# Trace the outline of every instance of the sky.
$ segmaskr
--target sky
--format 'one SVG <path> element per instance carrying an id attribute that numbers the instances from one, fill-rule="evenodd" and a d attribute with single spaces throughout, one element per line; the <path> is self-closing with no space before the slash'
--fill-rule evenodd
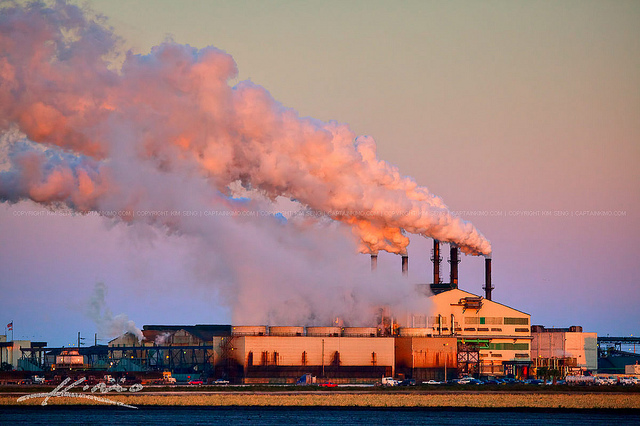
<path id="1" fill-rule="evenodd" d="M 305 117 L 347 124 L 355 135 L 367 135 L 375 140 L 377 156 L 443 199 L 451 212 L 472 223 L 492 244 L 494 300 L 530 314 L 532 323 L 556 328 L 577 325 L 600 335 L 623 336 L 640 334 L 640 263 L 638 259 L 640 227 L 640 63 L 640 4 L 632 1 L 513 2 L 509 1 L 348 1 L 141 1 L 98 0 L 86 2 L 121 37 L 118 49 L 144 55 L 166 40 L 200 49 L 211 45 L 233 56 L 239 74 L 229 80 L 230 87 L 246 80 L 265 88 L 276 101 Z M 277 277 L 313 282 L 312 299 L 335 293 L 369 265 L 368 256 L 359 253 L 353 235 L 338 224 L 319 229 L 278 230 L 276 225 L 220 219 L 213 229 L 201 230 L 195 222 L 181 232 L 168 232 L 165 228 L 47 209 L 30 201 L 0 203 L 0 321 L 13 322 L 16 339 L 43 340 L 54 346 L 75 343 L 78 330 L 91 342 L 97 332 L 103 344 L 114 334 L 103 327 L 104 320 L 134 321 L 136 325 L 249 322 L 261 316 L 234 317 L 233 309 L 257 310 L 247 299 L 258 299 L 284 310 L 304 309 L 296 298 L 287 299 L 298 287 L 281 286 Z M 379 276 L 394 284 L 375 284 L 382 300 L 401 303 L 412 286 L 400 278 L 400 257 L 382 252 L 379 258 Z M 409 234 L 409 283 L 425 283 L 431 281 L 430 238 Z M 462 256 L 459 288 L 481 295 L 484 277 L 482 256 Z M 224 265 L 257 265 L 244 280 L 256 285 L 234 287 L 235 273 L 225 274 Z M 191 193 L 180 181 L 168 194 Z M 293 317 L 270 312 L 274 324 Z M 100 300 L 96 283 L 105 283 L 106 295 Z M 308 268 L 308 256 L 325 265 Z"/>

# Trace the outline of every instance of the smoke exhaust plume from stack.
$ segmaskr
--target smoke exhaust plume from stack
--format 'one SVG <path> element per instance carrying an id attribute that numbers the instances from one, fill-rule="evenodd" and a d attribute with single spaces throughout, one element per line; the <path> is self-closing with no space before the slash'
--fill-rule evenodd
<path id="1" fill-rule="evenodd" d="M 274 199 L 279 196 L 295 199 L 308 208 L 349 225 L 359 238 L 362 252 L 375 253 L 380 250 L 404 255 L 409 241 L 403 231 L 457 243 L 466 254 L 490 254 L 490 243 L 470 224 L 451 214 L 442 200 L 410 178 L 401 176 L 397 168 L 377 158 L 375 141 L 369 136 L 357 136 L 345 125 L 300 117 L 293 109 L 283 107 L 263 88 L 246 80 L 231 88 L 227 82 L 238 75 L 232 56 L 213 47 L 199 49 L 168 42 L 154 48 L 148 56 L 128 54 L 119 74 L 109 69 L 104 57 L 114 54 L 118 39 L 107 29 L 84 17 L 78 7 L 57 2 L 51 9 L 41 5 L 3 9 L 2 28 L 3 71 L 0 92 L 1 130 L 16 128 L 35 144 L 14 148 L 11 157 L 12 169 L 0 179 L 0 197 L 11 202 L 27 198 L 43 204 L 59 203 L 81 212 L 103 209 L 108 201 L 123 209 L 136 209 L 140 203 L 118 168 L 117 159 L 125 152 L 163 173 L 184 173 L 184 169 L 207 178 L 213 188 L 227 195 L 234 181 Z M 19 33 L 25 36 L 11 39 L 10 35 Z M 136 191 L 146 191 L 150 191 L 135 184 Z"/>
<path id="2" fill-rule="evenodd" d="M 101 337 L 113 338 L 124 333 L 130 333 L 136 336 L 140 342 L 143 338 L 142 331 L 136 327 L 134 322 L 128 318 L 126 314 L 113 315 L 106 302 L 107 286 L 103 283 L 96 283 L 93 292 L 86 309 L 87 316 L 93 320 L 97 327 L 98 333 Z"/>
<path id="3" fill-rule="evenodd" d="M 230 245 L 274 232 L 262 225 L 265 221 L 248 221 L 247 216 L 283 198 L 295 200 L 302 210 L 315 213 L 300 220 L 291 220 L 291 227 L 302 230 L 331 221 L 346 224 L 357 238 L 360 252 L 375 254 L 381 250 L 406 255 L 407 232 L 457 244 L 466 254 L 489 255 L 491 243 L 471 224 L 452 214 L 442 200 L 383 160 L 378 159 L 373 137 L 355 135 L 347 125 L 304 118 L 274 100 L 266 89 L 247 80 L 231 87 L 228 82 L 237 76 L 237 66 L 231 55 L 212 47 L 200 49 L 165 41 L 146 55 L 126 54 L 120 70 L 112 70 L 106 59 L 118 56 L 119 39 L 104 25 L 76 6 L 60 1 L 49 6 L 39 3 L 3 8 L 0 17 L 0 137 L 6 148 L 0 178 L 0 200 L 13 203 L 24 200 L 83 213 L 96 212 L 120 222 L 150 224 L 169 234 L 197 236 L 216 244 Z M 256 281 L 263 275 L 232 266 L 221 259 L 218 266 L 230 282 Z M 210 212 L 216 213 L 241 212 L 223 225 L 196 219 L 194 215 Z M 232 305 L 250 297 L 236 288 L 228 297 Z M 233 198 L 239 188 L 252 195 L 249 201 Z M 254 235 L 231 223 L 252 224 Z"/>

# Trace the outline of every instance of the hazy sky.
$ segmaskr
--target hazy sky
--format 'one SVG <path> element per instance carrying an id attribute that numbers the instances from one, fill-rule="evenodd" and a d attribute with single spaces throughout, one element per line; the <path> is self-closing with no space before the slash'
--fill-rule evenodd
<path id="1" fill-rule="evenodd" d="M 531 314 L 532 324 L 561 327 L 579 325 L 602 336 L 640 334 L 640 244 L 640 4 L 636 1 L 189 1 L 96 0 L 87 3 L 103 15 L 123 39 L 123 48 L 144 54 L 167 38 L 199 48 L 212 45 L 234 56 L 240 74 L 236 82 L 248 79 L 266 88 L 276 100 L 305 116 L 347 123 L 356 134 L 373 136 L 380 156 L 442 198 L 450 209 L 476 225 L 493 244 L 493 299 Z M 52 346 L 72 343 L 78 330 L 89 338 L 97 329 L 85 313 L 95 282 L 104 282 L 108 289 L 106 301 L 114 315 L 124 313 L 137 324 L 230 323 L 231 313 L 202 275 L 195 283 L 190 253 L 194 242 L 185 237 L 110 225 L 99 217 L 21 217 L 16 212 L 39 207 L 25 202 L 14 205 L 0 204 L 0 321 L 14 321 L 16 339 L 47 340 Z M 409 276 L 413 282 L 430 282 L 430 240 L 411 235 Z M 482 257 L 462 256 L 460 288 L 480 295 L 484 277 Z M 400 258 L 382 254 L 378 267 L 400 271 Z M 368 257 L 360 254 L 353 260 L 367 265 Z"/>

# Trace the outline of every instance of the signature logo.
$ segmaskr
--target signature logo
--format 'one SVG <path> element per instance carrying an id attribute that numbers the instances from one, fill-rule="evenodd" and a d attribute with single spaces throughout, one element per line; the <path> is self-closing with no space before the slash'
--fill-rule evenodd
<path id="1" fill-rule="evenodd" d="M 122 386 L 118 384 L 108 386 L 104 383 L 99 383 L 91 388 L 91 394 L 75 393 L 69 391 L 86 380 L 84 377 L 66 386 L 71 380 L 71 378 L 65 378 L 53 391 L 46 393 L 38 393 L 21 396 L 17 401 L 20 402 L 35 398 L 44 398 L 41 406 L 46 406 L 50 398 L 61 397 L 90 399 L 95 401 L 135 409 L 138 407 L 94 395 L 97 392 L 104 394 L 111 392 L 137 392 L 143 389 L 142 384 L 134 384 L 128 388 Z M 91 387 L 86 384 L 81 389 L 85 391 Z"/>

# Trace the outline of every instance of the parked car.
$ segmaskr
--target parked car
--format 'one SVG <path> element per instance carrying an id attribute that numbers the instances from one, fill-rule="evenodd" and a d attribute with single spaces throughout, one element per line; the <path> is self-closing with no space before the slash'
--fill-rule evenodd
<path id="1" fill-rule="evenodd" d="M 397 386 L 399 382 L 391 377 L 383 377 L 381 381 L 381 384 L 384 386 Z"/>
<path id="2" fill-rule="evenodd" d="M 397 384 L 400 386 L 415 386 L 416 384 L 416 380 L 414 379 L 406 379 Z"/>
<path id="3" fill-rule="evenodd" d="M 222 379 L 217 379 L 211 384 L 216 385 L 228 385 L 230 381 Z"/>
<path id="4" fill-rule="evenodd" d="M 203 381 L 201 380 L 192 380 L 188 382 L 188 385 L 203 385 Z"/>
<path id="5" fill-rule="evenodd" d="M 433 380 L 428 380 L 430 381 L 424 382 L 424 384 L 431 385 L 441 385 L 445 382 Z"/>

